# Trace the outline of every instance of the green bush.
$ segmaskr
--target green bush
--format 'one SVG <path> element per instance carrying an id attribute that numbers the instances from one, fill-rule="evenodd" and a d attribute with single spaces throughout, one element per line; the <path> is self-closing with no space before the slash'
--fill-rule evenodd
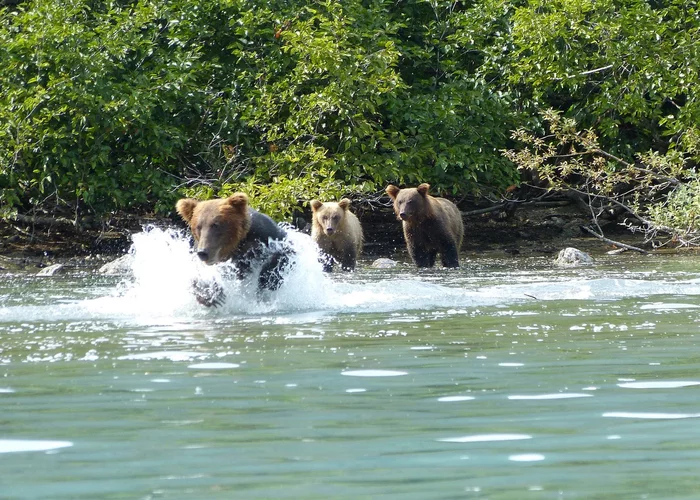
<path id="1" fill-rule="evenodd" d="M 459 52 L 472 50 L 470 39 L 458 37 L 456 19 L 465 24 L 471 13 L 441 8 L 438 17 L 421 2 L 410 2 L 399 8 L 386 1 L 257 2 L 242 0 L 149 0 L 143 2 L 70 0 L 63 2 L 28 1 L 0 8 L 0 89 L 0 200 L 5 207 L 103 213 L 117 209 L 170 211 L 175 198 L 196 189 L 216 195 L 241 187 L 279 199 L 280 215 L 289 215 L 287 188 L 304 194 L 377 193 L 388 183 L 429 183 L 460 196 L 484 189 L 498 189 L 514 181 L 516 170 L 497 153 L 508 142 L 507 131 L 513 120 L 509 100 L 471 73 L 476 63 Z"/>
<path id="2" fill-rule="evenodd" d="M 285 0 L 67 0 L 60 2 L 27 0 L 0 8 L 0 204 L 3 212 L 40 210 L 103 213 L 119 210 L 172 212 L 174 200 L 189 193 L 212 197 L 245 188 L 277 217 L 290 217 L 293 205 L 312 197 L 376 197 L 389 182 L 408 186 L 427 181 L 437 190 L 459 197 L 499 192 L 518 181 L 518 169 L 499 152 L 515 145 L 509 131 L 527 126 L 540 133 L 546 129 L 538 110 L 552 108 L 595 132 L 601 147 L 630 163 L 643 151 L 682 155 L 690 169 L 700 158 L 693 145 L 700 113 L 700 24 L 697 7 L 682 0 L 665 2 L 477 0 L 473 2 L 408 0 L 398 3 L 385 0 Z"/>

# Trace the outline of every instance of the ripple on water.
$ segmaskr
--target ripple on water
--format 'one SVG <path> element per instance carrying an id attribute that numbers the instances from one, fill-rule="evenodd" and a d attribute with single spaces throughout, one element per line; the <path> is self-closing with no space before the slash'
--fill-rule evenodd
<path id="1" fill-rule="evenodd" d="M 122 360 L 160 360 L 183 361 L 189 361 L 198 358 L 206 357 L 209 355 L 203 353 L 183 351 L 158 351 L 156 352 L 152 352 L 133 354 L 122 356 L 117 359 Z"/>
<path id="2" fill-rule="evenodd" d="M 644 389 L 657 389 L 680 388 L 691 386 L 700 385 L 700 381 L 645 381 L 640 382 L 632 382 L 616 384 L 621 388 Z"/>
<path id="3" fill-rule="evenodd" d="M 517 454 L 509 456 L 509 460 L 519 462 L 528 462 L 541 461 L 545 459 L 544 455 L 533 453 L 528 454 Z"/>
<path id="4" fill-rule="evenodd" d="M 700 413 L 665 413 L 643 412 L 607 412 L 602 414 L 603 417 L 639 419 L 677 419 L 700 418 Z"/>
<path id="5" fill-rule="evenodd" d="M 508 396 L 508 400 L 551 400 L 566 399 L 577 398 L 592 397 L 592 394 L 578 393 L 553 393 L 551 394 L 521 395 L 512 395 Z"/>
<path id="6" fill-rule="evenodd" d="M 657 310 L 664 311 L 668 310 L 685 309 L 692 309 L 699 308 L 698 304 L 678 303 L 657 303 L 645 304 L 639 307 L 642 310 Z"/>
<path id="7" fill-rule="evenodd" d="M 0 453 L 22 452 L 33 451 L 48 451 L 73 446 L 73 442 L 65 441 L 38 440 L 0 439 Z"/>
<path id="8" fill-rule="evenodd" d="M 438 441 L 445 442 L 461 443 L 484 442 L 506 441 L 531 439 L 532 435 L 520 434 L 477 434 L 475 435 L 471 435 L 438 439 Z"/>
<path id="9" fill-rule="evenodd" d="M 341 375 L 359 377 L 391 377 L 407 375 L 408 373 L 403 371 L 387 370 L 350 370 L 341 372 Z"/>
<path id="10" fill-rule="evenodd" d="M 472 396 L 465 396 L 457 395 L 455 396 L 446 396 L 438 398 L 439 403 L 440 402 L 453 402 L 464 401 L 472 400 L 476 399 Z"/>
<path id="11" fill-rule="evenodd" d="M 213 370 L 222 369 L 229 369 L 236 368 L 240 367 L 240 364 L 233 363 L 217 362 L 212 362 L 210 363 L 199 363 L 188 365 L 188 368 L 195 369 Z"/>

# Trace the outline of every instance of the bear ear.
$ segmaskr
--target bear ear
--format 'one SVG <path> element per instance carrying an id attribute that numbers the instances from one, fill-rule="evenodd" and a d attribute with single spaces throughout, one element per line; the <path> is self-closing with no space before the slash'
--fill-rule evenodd
<path id="1" fill-rule="evenodd" d="M 400 190 L 399 188 L 394 185 L 388 185 L 385 191 L 392 199 L 396 199 L 397 196 Z"/>
<path id="2" fill-rule="evenodd" d="M 426 196 L 428 193 L 429 188 L 430 190 L 430 185 L 427 183 L 421 183 L 417 188 L 418 194 L 419 192 L 422 196 Z"/>
<path id="3" fill-rule="evenodd" d="M 180 199 L 176 204 L 176 210 L 183 220 L 189 224 L 193 216 L 193 212 L 195 208 L 199 202 L 194 199 L 186 198 L 188 199 Z"/>
<path id="4" fill-rule="evenodd" d="M 323 205 L 323 203 L 318 200 L 315 199 L 310 201 L 310 205 L 312 209 L 313 212 L 315 212 L 319 210 Z"/>
<path id="5" fill-rule="evenodd" d="M 230 196 L 226 199 L 227 203 L 232 207 L 237 208 L 246 208 L 248 204 L 248 196 L 244 193 L 240 192 L 236 192 Z"/>
<path id="6" fill-rule="evenodd" d="M 347 198 L 343 198 L 338 202 L 338 206 L 342 209 L 347 211 L 351 204 L 351 200 Z"/>

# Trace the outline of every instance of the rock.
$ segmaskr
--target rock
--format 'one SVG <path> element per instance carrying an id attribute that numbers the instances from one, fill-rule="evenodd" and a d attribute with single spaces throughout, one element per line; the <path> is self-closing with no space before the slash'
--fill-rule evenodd
<path id="1" fill-rule="evenodd" d="M 57 273 L 61 271 L 64 267 L 64 265 L 62 264 L 56 264 L 48 266 L 47 266 L 37 273 L 37 276 L 52 276 Z"/>
<path id="2" fill-rule="evenodd" d="M 370 266 L 372 268 L 380 268 L 378 269 L 392 268 L 397 266 L 398 262 L 391 259 L 385 258 L 379 258 L 374 261 Z"/>
<path id="3" fill-rule="evenodd" d="M 133 255 L 127 254 L 120 257 L 113 261 L 109 262 L 105 264 L 99 268 L 98 273 L 108 275 L 117 275 L 126 274 L 131 272 L 133 261 Z"/>
<path id="4" fill-rule="evenodd" d="M 593 264 L 593 260 L 590 255 L 575 248 L 569 247 L 560 251 L 554 262 L 557 265 L 561 267 L 573 267 Z"/>

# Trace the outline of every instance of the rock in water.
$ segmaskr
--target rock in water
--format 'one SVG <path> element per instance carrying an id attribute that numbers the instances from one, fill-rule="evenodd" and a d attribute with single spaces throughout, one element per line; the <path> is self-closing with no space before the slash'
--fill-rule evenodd
<path id="1" fill-rule="evenodd" d="M 126 274 L 131 271 L 132 265 L 134 258 L 132 254 L 127 254 L 120 257 L 113 261 L 107 263 L 102 266 L 98 271 L 98 273 L 108 275 L 117 275 Z"/>
<path id="2" fill-rule="evenodd" d="M 593 260 L 590 255 L 575 248 L 569 247 L 559 252 L 554 262 L 557 265 L 561 267 L 573 267 L 593 264 Z"/>
<path id="3" fill-rule="evenodd" d="M 62 270 L 64 266 L 63 264 L 56 264 L 48 266 L 47 266 L 37 273 L 37 276 L 52 276 Z"/>
<path id="4" fill-rule="evenodd" d="M 397 266 L 398 262 L 391 259 L 385 258 L 380 258 L 378 259 L 377 259 L 372 263 L 370 267 L 375 268 L 392 268 Z"/>

